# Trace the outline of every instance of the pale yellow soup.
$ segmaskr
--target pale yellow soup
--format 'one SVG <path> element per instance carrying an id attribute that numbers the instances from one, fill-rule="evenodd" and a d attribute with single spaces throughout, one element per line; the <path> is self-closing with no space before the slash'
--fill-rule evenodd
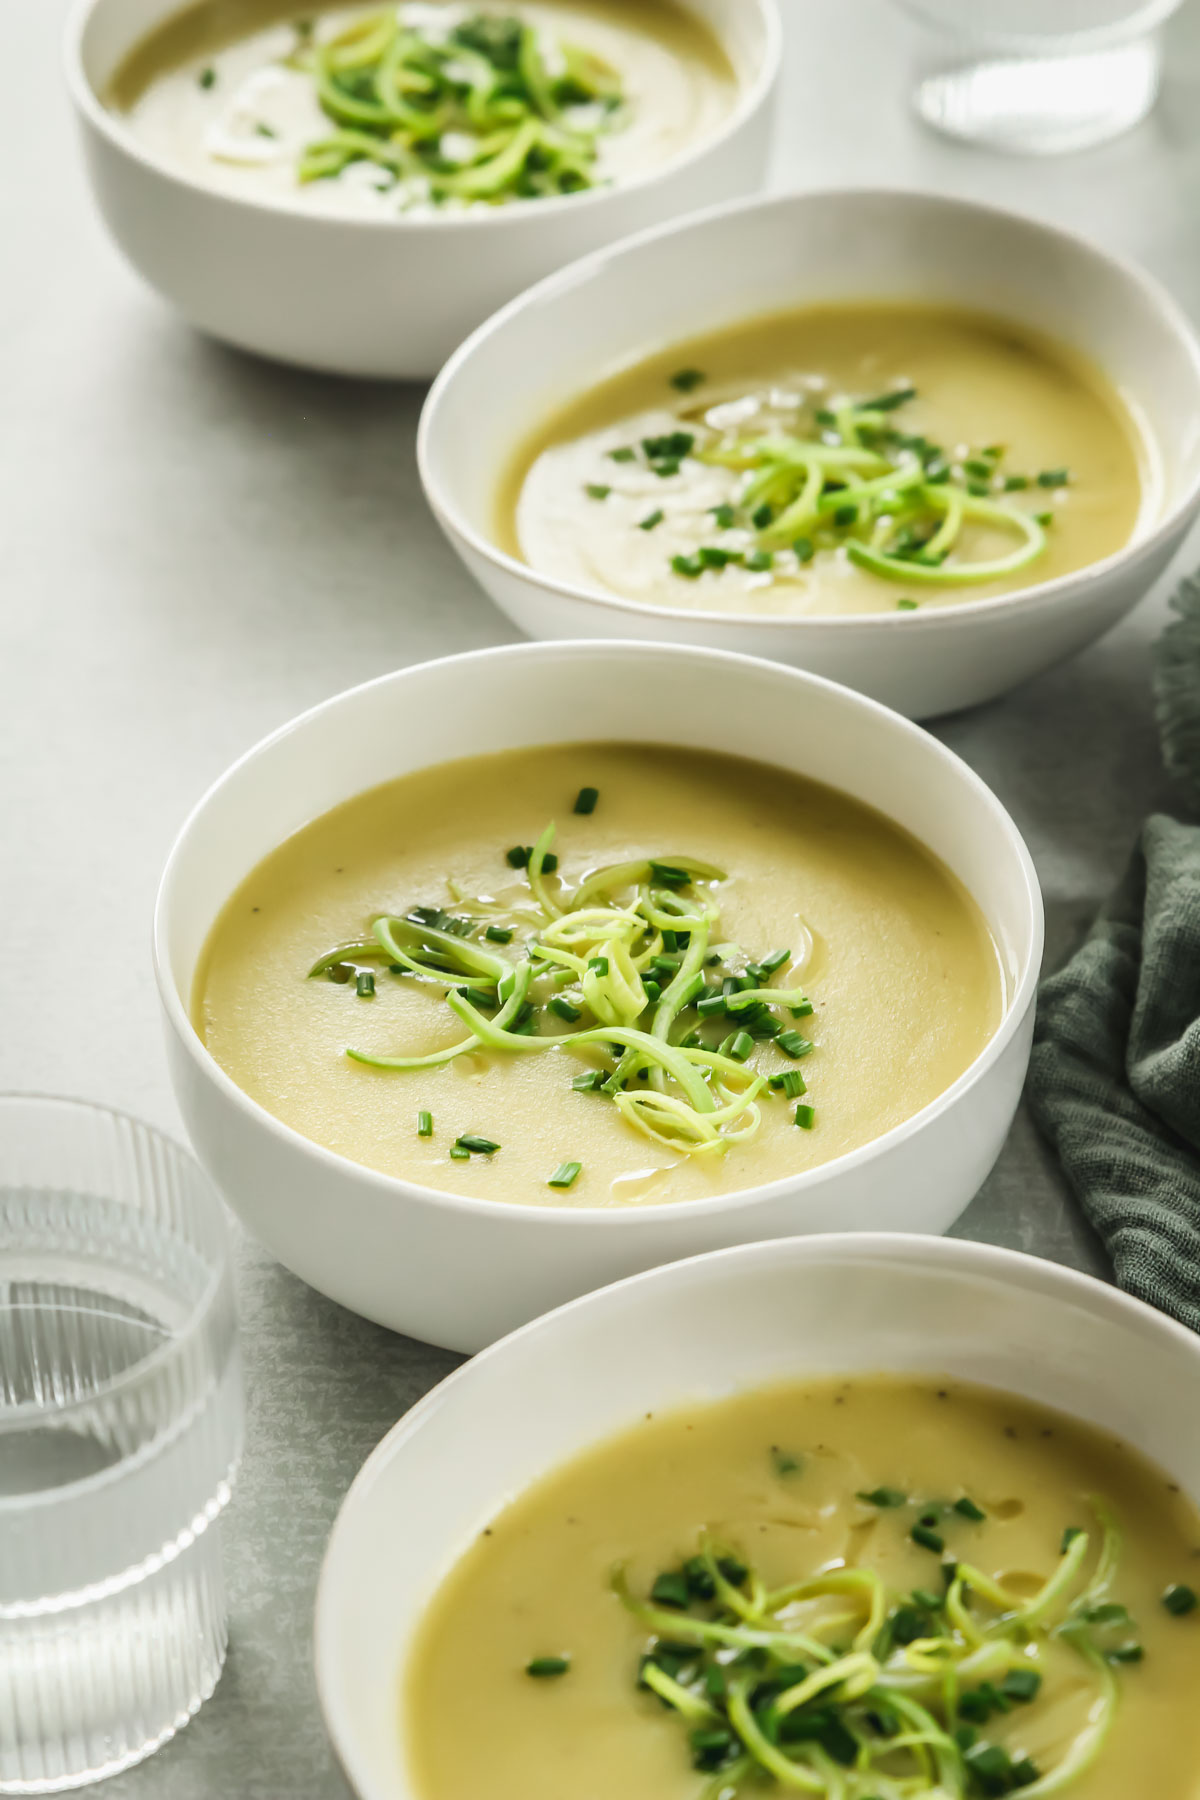
<path id="1" fill-rule="evenodd" d="M 551 578 L 647 605 L 774 616 L 845 615 L 955 605 L 1053 580 L 1117 552 L 1162 506 L 1156 451 L 1131 409 L 1102 374 L 1067 348 L 995 318 L 932 306 L 846 303 L 767 317 L 672 348 L 606 379 L 545 420 L 517 454 L 497 494 L 495 531 L 503 547 Z M 769 569 L 746 563 L 765 542 L 739 498 L 754 475 L 705 458 L 731 443 L 787 437 L 829 438 L 816 414 L 911 387 L 916 396 L 886 415 L 885 425 L 942 449 L 956 486 L 975 479 L 963 466 L 987 452 L 983 499 L 1012 511 L 1044 519 L 1045 548 L 1017 572 L 979 583 L 918 581 L 919 569 L 890 579 L 856 565 L 826 519 L 772 546 Z M 1006 557 L 1019 542 L 1009 525 L 968 521 L 945 567 Z M 648 457 L 643 446 L 681 430 L 695 442 L 676 470 Z M 703 549 L 734 554 L 735 560 L 688 577 L 672 568 L 674 557 L 693 558 Z M 1066 469 L 1068 482 L 1048 487 L 1037 479 Z M 914 452 L 892 446 L 890 460 L 904 467 Z M 717 509 L 733 506 L 736 519 L 722 525 Z"/>
<path id="2" fill-rule="evenodd" d="M 987 1043 L 1003 1013 L 1006 983 L 997 951 L 975 902 L 929 852 L 878 814 L 831 790 L 751 761 L 659 746 L 586 744 L 510 752 L 428 768 L 363 794 L 315 820 L 269 855 L 233 895 L 214 927 L 195 976 L 193 1019 L 210 1052 L 244 1091 L 290 1127 L 352 1160 L 444 1191 L 532 1204 L 607 1206 L 680 1200 L 734 1191 L 811 1168 L 867 1142 L 922 1109 L 962 1074 Z M 756 955 L 813 944 L 801 980 L 814 1012 L 794 1023 L 815 1048 L 794 1064 L 768 1044 L 756 1045 L 748 1070 L 802 1069 L 813 1128 L 797 1129 L 791 1101 L 765 1094 L 757 1133 L 714 1156 L 692 1157 L 661 1145 L 625 1121 L 603 1095 L 575 1091 L 571 1081 L 591 1064 L 561 1047 L 526 1055 L 493 1050 L 422 1070 L 378 1070 L 347 1058 L 348 1047 L 383 1056 L 423 1055 L 463 1040 L 463 1024 L 448 1011 L 442 987 L 377 968 L 375 997 L 307 972 L 327 950 L 362 936 L 374 917 L 426 905 L 454 908 L 453 891 L 524 906 L 531 899 L 526 875 L 505 862 L 509 846 L 533 843 L 548 820 L 557 822 L 560 865 L 549 886 L 562 895 L 599 867 L 640 857 L 698 856 L 727 875 L 713 887 L 722 938 Z M 462 1133 L 500 1143 L 495 1155 L 456 1161 L 450 1150 Z M 567 1159 L 583 1165 L 569 1192 L 548 1189 L 548 1176 Z M 600 792 L 591 816 L 571 811 L 583 786 Z M 419 1111 L 433 1114 L 433 1136 L 417 1136 Z M 567 1031 L 564 1021 L 544 1013 L 543 1033 Z"/>
<path id="3" fill-rule="evenodd" d="M 1200 1793 L 1200 1612 L 1174 1617 L 1161 1602 L 1167 1587 L 1196 1583 L 1200 1569 L 1200 1516 L 1170 1479 L 1110 1435 L 1018 1398 L 945 1380 L 869 1376 L 779 1386 L 646 1419 L 541 1479 L 497 1514 L 440 1585 L 407 1662 L 400 1723 L 415 1793 L 432 1800 L 694 1800 L 720 1792 L 748 1796 L 793 1791 L 767 1779 L 731 1786 L 691 1768 L 686 1724 L 636 1684 L 640 1657 L 655 1633 L 623 1607 L 611 1588 L 613 1568 L 622 1566 L 635 1597 L 693 1553 L 703 1531 L 759 1572 L 772 1590 L 845 1566 L 879 1572 L 892 1602 L 917 1589 L 944 1591 L 943 1558 L 971 1565 L 1022 1597 L 1032 1596 L 1057 1563 L 1065 1530 L 1088 1532 L 1087 1556 L 1050 1617 L 1060 1623 L 1097 1568 L 1100 1542 L 1091 1497 L 1100 1497 L 1119 1522 L 1124 1541 L 1107 1601 L 1128 1608 L 1129 1621 L 1095 1628 L 1103 1646 L 1142 1645 L 1141 1662 L 1110 1665 L 1120 1689 L 1114 1724 L 1094 1765 L 1064 1790 L 1079 1800 L 1189 1800 Z M 979 1734 L 1050 1777 L 1094 1706 L 1102 1677 L 1058 1636 L 1039 1645 L 1040 1692 L 979 1726 Z M 941 1556 L 914 1543 L 910 1534 L 924 1505 L 966 1498 L 987 1516 L 976 1522 L 949 1510 L 940 1521 Z M 822 1603 L 852 1617 L 824 1637 L 846 1643 L 864 1621 L 842 1595 Z M 556 1679 L 531 1679 L 526 1665 L 540 1657 L 564 1657 L 570 1668 Z M 856 1496 L 891 1487 L 906 1504 L 880 1508 Z M 863 1780 L 848 1793 L 933 1793 L 933 1785 L 901 1791 Z M 804 1625 L 821 1618 L 820 1601 L 810 1602 Z M 996 1614 L 972 1600 L 980 1619 Z"/>
<path id="4" fill-rule="evenodd" d="M 355 162 L 334 178 L 299 183 L 297 165 L 306 145 L 328 138 L 338 127 L 321 108 L 311 75 L 302 65 L 307 48 L 380 11 L 378 5 L 309 8 L 276 0 L 203 0 L 167 20 L 138 45 L 116 73 L 106 97 L 142 146 L 156 158 L 203 183 L 234 195 L 346 216 L 384 217 L 488 206 L 485 201 L 430 203 L 419 183 L 392 182 L 370 161 Z M 737 79 L 720 45 L 701 22 L 671 0 L 473 0 L 399 0 L 400 21 L 436 39 L 453 24 L 480 14 L 518 20 L 534 28 L 551 67 L 563 42 L 593 54 L 616 72 L 624 98 L 622 109 L 599 135 L 593 185 L 623 183 L 662 167 L 720 129 L 739 97 Z M 471 150 L 459 131 L 441 144 L 452 162 Z M 576 115 L 590 128 L 590 114 Z"/>

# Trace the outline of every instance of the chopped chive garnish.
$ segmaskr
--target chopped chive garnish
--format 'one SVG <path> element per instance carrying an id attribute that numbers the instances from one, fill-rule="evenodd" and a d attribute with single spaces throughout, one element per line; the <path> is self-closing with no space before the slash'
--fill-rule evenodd
<path id="1" fill-rule="evenodd" d="M 686 868 L 662 862 L 651 860 L 650 865 L 651 879 L 658 884 L 674 888 L 680 888 L 690 885 L 692 877 Z"/>
<path id="2" fill-rule="evenodd" d="M 671 561 L 671 566 L 674 572 L 689 579 L 696 579 L 703 571 L 703 565 L 697 556 L 691 556 L 680 553 L 672 556 Z"/>
<path id="3" fill-rule="evenodd" d="M 993 472 L 992 462 L 980 458 L 968 458 L 963 465 L 966 474 L 986 482 L 990 482 Z"/>
<path id="4" fill-rule="evenodd" d="M 814 415 L 815 422 L 827 428 L 831 428 L 837 425 L 836 413 L 827 408 L 815 408 Z"/>
<path id="5" fill-rule="evenodd" d="M 358 997 L 365 998 L 373 997 L 375 993 L 375 975 L 370 971 L 365 970 L 358 973 L 356 979 L 356 993 Z"/>
<path id="6" fill-rule="evenodd" d="M 265 122 L 260 121 L 255 124 L 255 131 L 257 135 L 267 139 L 276 139 L 278 135 L 275 129 Z"/>
<path id="7" fill-rule="evenodd" d="M 499 1143 L 482 1136 L 471 1134 L 460 1134 L 456 1141 L 456 1148 L 464 1150 L 469 1154 L 492 1155 L 502 1147 Z"/>
<path id="8" fill-rule="evenodd" d="M 569 1189 L 581 1171 L 582 1165 L 579 1161 L 568 1161 L 559 1165 L 548 1179 L 547 1185 L 556 1189 Z"/>
<path id="9" fill-rule="evenodd" d="M 1061 1540 L 1060 1553 L 1065 1554 L 1072 1544 L 1082 1533 L 1081 1528 L 1070 1526 L 1065 1529 Z"/>
<path id="10" fill-rule="evenodd" d="M 1029 477 L 1022 474 L 1008 474 L 1003 481 L 1003 491 L 1008 492 L 1022 491 L 1028 488 L 1030 484 Z"/>
<path id="11" fill-rule="evenodd" d="M 735 1060 L 745 1062 L 754 1049 L 754 1040 L 748 1031 L 739 1030 L 728 1038 L 722 1046 L 722 1054 L 728 1055 Z"/>
<path id="12" fill-rule="evenodd" d="M 418 1121 L 417 1132 L 420 1137 L 431 1137 L 433 1133 L 433 1114 L 427 1110 L 420 1110 L 418 1114 Z"/>
<path id="13" fill-rule="evenodd" d="M 562 1656 L 535 1657 L 526 1666 L 526 1674 L 535 1678 L 549 1678 L 563 1676 L 570 1667 L 569 1658 Z"/>
<path id="14" fill-rule="evenodd" d="M 694 434 L 679 430 L 662 436 L 642 439 L 642 447 L 648 460 L 653 462 L 665 460 L 678 462 L 690 454 L 695 442 Z"/>
<path id="15" fill-rule="evenodd" d="M 602 501 L 608 498 L 612 490 L 608 485 L 596 483 L 588 483 L 585 488 L 588 497 L 597 501 Z"/>
<path id="16" fill-rule="evenodd" d="M 797 1126 L 803 1129 L 812 1129 L 815 1121 L 815 1109 L 811 1104 L 803 1103 L 797 1105 L 794 1115 L 794 1121 Z"/>
<path id="17" fill-rule="evenodd" d="M 572 811 L 577 815 L 589 815 L 594 813 L 599 796 L 599 790 L 594 787 L 582 787 L 578 793 Z"/>
<path id="18" fill-rule="evenodd" d="M 609 459 L 619 463 L 627 463 L 636 460 L 636 449 L 632 446 L 621 446 L 608 452 Z"/>
<path id="19" fill-rule="evenodd" d="M 1196 1609 L 1198 1602 L 1196 1593 L 1186 1584 L 1173 1584 L 1167 1588 L 1162 1597 L 1162 1604 L 1168 1612 L 1177 1617 L 1185 1616 Z"/>
<path id="20" fill-rule="evenodd" d="M 708 510 L 719 529 L 731 529 L 736 524 L 736 511 L 732 504 L 723 503 Z"/>
<path id="21" fill-rule="evenodd" d="M 701 1017 L 705 1018 L 722 1015 L 727 1011 L 726 996 L 722 994 L 709 995 L 697 1001 L 696 1010 Z"/>
<path id="22" fill-rule="evenodd" d="M 552 853 L 547 853 L 543 859 L 542 867 L 543 873 L 549 874 L 555 872 L 558 866 L 558 859 L 556 854 Z"/>
<path id="23" fill-rule="evenodd" d="M 1144 1648 L 1139 1642 L 1131 1641 L 1115 1647 L 1106 1652 L 1106 1660 L 1115 1664 L 1134 1664 L 1144 1659 Z"/>
<path id="24" fill-rule="evenodd" d="M 210 66 L 201 70 L 196 80 L 201 89 L 209 90 L 216 84 L 217 76 L 216 69 Z"/>
<path id="25" fill-rule="evenodd" d="M 882 1509 L 894 1509 L 906 1505 L 908 1496 L 893 1488 L 882 1486 L 870 1491 L 859 1491 L 856 1496 L 860 1501 Z"/>
<path id="26" fill-rule="evenodd" d="M 533 846 L 514 846 L 506 852 L 506 860 L 511 867 L 518 869 L 527 867 L 532 853 Z"/>
<path id="27" fill-rule="evenodd" d="M 797 1070 L 789 1070 L 770 1078 L 770 1085 L 781 1092 L 785 1098 L 793 1099 L 801 1097 L 807 1090 L 804 1078 Z"/>
<path id="28" fill-rule="evenodd" d="M 751 514 L 751 521 L 755 528 L 760 530 L 764 529 L 772 523 L 774 516 L 773 508 L 769 504 L 763 503 Z"/>
<path id="29" fill-rule="evenodd" d="M 702 568 L 722 569 L 732 562 L 740 561 L 741 553 L 727 550 L 719 546 L 704 545 L 695 553 Z"/>
<path id="30" fill-rule="evenodd" d="M 760 551 L 749 552 L 744 558 L 744 566 L 748 571 L 759 572 L 768 570 L 773 567 L 774 559 L 772 551 Z"/>
<path id="31" fill-rule="evenodd" d="M 449 1156 L 455 1160 L 469 1160 L 471 1152 L 461 1145 L 456 1143 L 449 1149 Z"/>
<path id="32" fill-rule="evenodd" d="M 681 1571 L 664 1571 L 658 1575 L 650 1591 L 650 1597 L 656 1604 L 686 1610 L 690 1604 L 691 1596 L 686 1575 Z"/>
<path id="33" fill-rule="evenodd" d="M 806 1055 L 814 1048 L 813 1043 L 803 1037 L 792 1028 L 779 1034 L 775 1041 L 782 1050 L 789 1056 L 797 1059 Z"/>
<path id="34" fill-rule="evenodd" d="M 897 600 L 896 604 L 897 610 L 916 610 L 920 604 L 913 598 L 903 597 Z"/>
<path id="35" fill-rule="evenodd" d="M 1043 488 L 1051 489 L 1063 487 L 1069 483 L 1069 472 L 1065 467 L 1040 471 L 1036 478 L 1037 485 Z"/>
<path id="36" fill-rule="evenodd" d="M 912 1528 L 910 1534 L 912 1541 L 921 1547 L 938 1554 L 944 1550 L 945 1544 L 942 1536 L 930 1527 L 918 1521 Z"/>
<path id="37" fill-rule="evenodd" d="M 891 390 L 886 393 L 856 403 L 856 411 L 892 411 L 915 398 L 917 391 L 914 386 L 907 385 L 900 388 Z"/>
<path id="38" fill-rule="evenodd" d="M 580 1092 L 595 1092 L 603 1087 L 606 1077 L 602 1070 L 594 1069 L 573 1078 L 571 1084 L 573 1089 Z"/>
<path id="39" fill-rule="evenodd" d="M 553 1012 L 563 1019 L 573 1022 L 579 1019 L 582 1015 L 581 1009 L 573 1004 L 562 995 L 554 996 L 549 1002 L 547 1010 Z"/>
<path id="40" fill-rule="evenodd" d="M 793 1454 L 782 1450 L 777 1446 L 773 1446 L 771 1450 L 771 1459 L 774 1472 L 779 1476 L 784 1477 L 799 1472 L 802 1467 L 802 1460 Z"/>
<path id="41" fill-rule="evenodd" d="M 655 509 L 638 523 L 638 528 L 647 532 L 654 529 L 662 522 L 665 515 L 661 509 Z"/>
<path id="42" fill-rule="evenodd" d="M 833 523 L 837 526 L 844 527 L 854 524 L 858 518 L 858 510 L 856 505 L 848 504 L 837 507 L 832 514 Z"/>
<path id="43" fill-rule="evenodd" d="M 986 1518 L 985 1511 L 966 1495 L 954 1502 L 954 1511 L 971 1521 L 978 1522 Z"/>
<path id="44" fill-rule="evenodd" d="M 810 539 L 802 536 L 793 541 L 793 550 L 799 561 L 803 564 L 811 561 L 815 553 L 814 546 Z"/>
<path id="45" fill-rule="evenodd" d="M 1037 1695 L 1042 1685 L 1042 1675 L 1036 1669 L 1019 1667 L 1009 1671 L 1002 1679 L 999 1691 L 1007 1698 L 1029 1704 Z"/>
<path id="46" fill-rule="evenodd" d="M 663 459 L 651 464 L 653 471 L 657 477 L 665 479 L 678 474 L 681 466 L 679 459 Z"/>
<path id="47" fill-rule="evenodd" d="M 493 942 L 505 944 L 510 943 L 514 935 L 513 928 L 489 924 L 484 933 L 486 939 Z"/>
<path id="48" fill-rule="evenodd" d="M 609 958 L 602 956 L 598 956 L 591 959 L 587 965 L 588 970 L 599 977 L 606 977 L 609 973 Z"/>
<path id="49" fill-rule="evenodd" d="M 672 387 L 683 393 L 690 393 L 707 379 L 704 372 L 695 368 L 685 368 L 676 372 L 669 377 L 669 382 Z"/>
<path id="50" fill-rule="evenodd" d="M 969 479 L 966 484 L 966 490 L 969 495 L 978 498 L 986 498 L 991 492 L 990 484 L 976 479 Z"/>
<path id="51" fill-rule="evenodd" d="M 661 998 L 662 986 L 656 979 L 643 977 L 643 987 L 648 999 L 653 1002 Z"/>

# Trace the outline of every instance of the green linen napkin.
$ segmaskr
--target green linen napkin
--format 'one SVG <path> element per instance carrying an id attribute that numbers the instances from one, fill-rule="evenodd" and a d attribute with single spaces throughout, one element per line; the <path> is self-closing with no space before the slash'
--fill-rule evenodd
<path id="1" fill-rule="evenodd" d="M 1119 1286 L 1200 1331 L 1200 826 L 1155 813 L 1146 821 L 1126 873 L 1071 961 L 1043 983 L 1027 1090 L 1034 1119 L 1055 1149 L 1082 1209 L 1108 1249 Z M 1167 627 L 1156 649 L 1154 682 L 1164 757 L 1189 812 L 1200 816 L 1200 575 L 1185 582 L 1170 603 L 1178 617 Z"/>

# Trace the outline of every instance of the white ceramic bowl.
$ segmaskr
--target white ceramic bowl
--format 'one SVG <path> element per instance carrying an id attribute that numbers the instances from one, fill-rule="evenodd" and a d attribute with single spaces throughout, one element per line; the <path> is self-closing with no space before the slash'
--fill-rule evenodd
<path id="1" fill-rule="evenodd" d="M 434 219 L 340 219 L 218 192 L 150 157 L 100 97 L 126 54 L 148 31 L 180 9 L 183 0 L 79 0 L 65 40 L 68 84 L 80 120 L 94 193 L 113 237 L 137 271 L 192 323 L 212 335 L 266 356 L 342 374 L 391 378 L 428 378 L 469 331 L 515 293 L 571 260 L 636 230 L 761 187 L 769 146 L 782 43 L 777 0 L 682 0 L 720 40 L 738 77 L 741 97 L 722 128 L 670 163 L 638 180 L 580 195 Z"/>
<path id="2" fill-rule="evenodd" d="M 603 642 L 506 647 L 450 658 L 381 678 L 320 705 L 249 752 L 202 799 L 171 850 L 157 901 L 154 943 L 172 1081 L 197 1154 L 249 1227 L 282 1262 L 322 1292 L 374 1320 L 434 1343 L 471 1351 L 566 1299 L 638 1270 L 727 1244 L 835 1228 L 943 1232 L 973 1196 L 995 1160 L 1015 1109 L 1027 1064 L 1042 940 L 1042 905 L 1029 855 L 1008 814 L 968 767 L 923 731 L 848 691 L 778 665 L 691 648 Z M 225 900 L 264 855 L 313 817 L 379 782 L 458 757 L 539 743 L 648 740 L 741 754 L 808 775 L 869 803 L 936 852 L 977 900 L 1000 947 L 1010 992 L 1005 1016 L 981 1055 L 949 1089 L 914 1117 L 862 1148 L 803 1173 L 726 1196 L 624 1209 L 550 1208 L 447 1195 L 365 1168 L 305 1139 L 248 1099 L 209 1055 L 190 1022 L 188 1002 L 202 945 Z"/>
<path id="3" fill-rule="evenodd" d="M 827 1236 L 742 1247 L 660 1269 L 579 1300 L 510 1337 L 442 1383 L 397 1424 L 367 1461 L 340 1510 L 322 1569 L 316 1608 L 316 1669 L 321 1705 L 339 1758 L 360 1800 L 419 1800 L 405 1764 L 398 1694 L 421 1615 L 446 1572 L 506 1502 L 559 1463 L 654 1411 L 806 1375 L 881 1372 L 941 1374 L 1013 1392 L 1111 1430 L 1162 1466 L 1195 1499 L 1200 1500 L 1200 1339 L 1147 1307 L 1092 1279 L 1030 1257 L 972 1243 L 871 1234 Z"/>
<path id="4" fill-rule="evenodd" d="M 1106 630 L 1141 598 L 1176 549 L 1200 506 L 1200 343 L 1176 305 L 1150 278 L 1079 237 L 991 207 L 911 191 L 804 192 L 713 210 L 590 257 L 519 298 L 478 330 L 448 363 L 427 399 L 417 443 L 422 477 L 432 509 L 471 572 L 514 623 L 533 637 L 617 636 L 667 639 L 775 657 L 843 682 L 913 717 L 929 717 L 990 699 L 1077 650 Z M 1161 458 L 1165 506 L 1126 548 L 1083 571 L 1014 594 L 910 612 L 784 619 L 647 606 L 545 577 L 498 548 L 492 531 L 496 479 L 539 419 L 619 366 L 709 330 L 784 308 L 838 300 L 880 298 L 947 302 L 1003 315 L 1073 345 L 1106 370 L 1146 426 Z"/>

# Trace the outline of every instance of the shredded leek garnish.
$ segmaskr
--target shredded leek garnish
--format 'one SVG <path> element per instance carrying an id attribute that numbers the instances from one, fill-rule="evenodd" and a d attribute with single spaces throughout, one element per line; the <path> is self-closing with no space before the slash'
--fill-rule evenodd
<path id="1" fill-rule="evenodd" d="M 715 541 L 670 558 L 675 573 L 689 581 L 736 564 L 774 580 L 792 578 L 820 552 L 837 552 L 876 576 L 908 585 L 946 587 L 1001 581 L 1021 571 L 1046 551 L 1048 515 L 1014 496 L 1038 488 L 1064 489 L 1071 479 L 1066 469 L 1044 471 L 1035 478 L 1005 472 L 1003 446 L 951 451 L 897 422 L 897 411 L 917 397 L 914 388 L 903 388 L 867 399 L 846 399 L 823 406 L 797 400 L 794 424 L 765 434 L 749 425 L 727 429 L 707 422 L 706 407 L 687 417 L 688 429 L 644 440 L 630 455 L 660 475 L 676 475 L 687 458 L 733 471 L 738 480 L 730 501 L 712 509 Z M 1011 539 L 1012 549 L 989 557 L 972 554 L 971 537 L 983 532 Z"/>
<path id="2" fill-rule="evenodd" d="M 595 54 L 568 42 L 555 42 L 521 19 L 492 14 L 448 15 L 445 26 L 409 18 L 403 5 L 360 18 L 331 38 L 300 34 L 287 66 L 311 75 L 319 103 L 334 129 L 303 147 L 297 173 L 302 184 L 335 178 L 354 162 L 375 165 L 381 187 L 395 187 L 408 204 L 494 204 L 573 193 L 595 186 L 600 137 L 623 124 L 625 103 L 618 74 Z"/>
<path id="3" fill-rule="evenodd" d="M 1124 1607 L 1096 1600 L 1110 1591 L 1119 1555 L 1119 1532 L 1106 1505 L 1092 1502 L 1103 1534 L 1098 1557 L 1088 1532 L 1068 1532 L 1061 1557 L 1034 1599 L 1023 1601 L 976 1568 L 945 1560 L 937 1588 L 893 1593 L 873 1568 L 838 1565 L 772 1592 L 738 1554 L 706 1537 L 681 1567 L 661 1572 L 645 1597 L 634 1592 L 622 1567 L 611 1577 L 615 1595 L 648 1632 L 637 1681 L 686 1725 L 693 1766 L 714 1776 L 706 1795 L 735 1800 L 773 1788 L 838 1800 L 966 1800 L 1012 1793 L 1039 1800 L 1070 1788 L 1100 1756 L 1117 1712 L 1120 1664 L 1134 1659 L 1113 1636 L 1133 1625 Z M 1078 1658 L 1078 1677 L 1092 1689 L 1084 1723 L 1047 1768 L 1040 1768 L 1020 1746 L 1021 1732 L 988 1735 L 989 1722 L 1035 1711 L 1055 1645 Z M 954 1508 L 938 1508 L 952 1525 Z"/>
<path id="4" fill-rule="evenodd" d="M 757 1050 L 791 1059 L 812 1049 L 786 1022 L 814 1010 L 798 980 L 811 952 L 811 936 L 801 927 L 799 948 L 770 951 L 757 961 L 721 935 L 717 892 L 726 875 L 714 865 L 686 856 L 638 859 L 591 870 L 571 885 L 554 859 L 555 826 L 550 824 L 523 858 L 522 887 L 505 900 L 469 897 L 452 881 L 452 910 L 426 905 L 372 919 L 369 931 L 323 954 L 308 972 L 346 985 L 368 964 L 376 973 L 375 995 L 386 1000 L 385 975 L 435 987 L 467 1033 L 441 1050 L 383 1055 L 352 1047 L 345 1053 L 355 1062 L 381 1071 L 432 1069 L 465 1055 L 555 1053 L 585 1060 L 596 1080 L 581 1084 L 611 1101 L 626 1124 L 666 1148 L 690 1156 L 716 1156 L 758 1132 L 762 1102 L 788 1104 L 806 1083 L 761 1070 L 749 1058 Z"/>

